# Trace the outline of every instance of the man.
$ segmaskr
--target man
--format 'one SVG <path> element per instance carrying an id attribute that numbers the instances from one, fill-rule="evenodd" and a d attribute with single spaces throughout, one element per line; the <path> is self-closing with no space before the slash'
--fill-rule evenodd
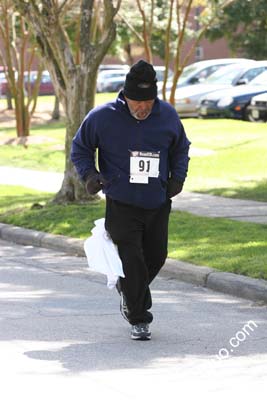
<path id="1" fill-rule="evenodd" d="M 102 189 L 106 196 L 106 211 L 105 226 L 117 248 L 122 261 L 125 278 L 120 278 L 117 288 L 121 296 L 120 310 L 123 316 L 131 325 L 131 339 L 146 340 L 152 338 L 149 326 L 153 319 L 153 315 L 149 310 L 152 305 L 151 295 L 149 286 L 165 262 L 167 256 L 168 224 L 171 202 L 170 198 L 181 192 L 187 173 L 189 159 L 188 152 L 190 143 L 174 108 L 157 98 L 156 74 L 152 65 L 140 59 L 130 70 L 126 77 L 125 84 L 116 101 L 95 108 L 88 113 L 73 140 L 71 158 L 81 178 L 85 183 L 88 193 L 95 194 Z M 96 169 L 95 162 L 95 152 L 98 148 L 99 173 Z"/>

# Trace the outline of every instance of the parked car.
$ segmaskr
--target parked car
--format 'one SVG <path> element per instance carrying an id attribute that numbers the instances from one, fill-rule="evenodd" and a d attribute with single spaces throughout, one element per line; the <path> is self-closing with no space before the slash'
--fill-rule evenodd
<path id="1" fill-rule="evenodd" d="M 122 89 L 128 69 L 121 69 L 119 70 L 104 70 L 98 73 L 97 82 L 96 86 L 97 92 L 116 92 Z"/>
<path id="2" fill-rule="evenodd" d="M 246 85 L 224 90 L 220 90 L 207 95 L 202 99 L 199 110 L 199 115 L 202 116 L 223 117 L 227 118 L 248 119 L 248 110 L 247 108 L 253 96 L 263 93 L 267 91 L 267 66 L 264 72 L 263 72 Z"/>
<path id="3" fill-rule="evenodd" d="M 54 88 L 48 71 L 43 71 L 40 83 L 39 91 L 38 94 L 41 95 L 53 95 L 54 93 Z M 34 82 L 36 81 L 38 72 L 36 71 L 31 71 L 30 74 L 27 72 L 24 73 L 24 81 L 25 93 L 27 96 L 27 93 L 32 91 L 33 89 Z M 8 82 L 7 81 L 5 77 L 1 73 L 0 78 L 0 95 L 2 96 L 6 96 L 8 92 L 9 88 Z M 16 78 L 17 74 L 17 72 L 15 76 Z"/>
<path id="4" fill-rule="evenodd" d="M 42 73 L 38 94 L 41 95 L 53 95 L 55 94 L 54 89 L 49 72 L 45 70 Z M 36 81 L 38 75 L 38 71 L 31 71 L 29 77 L 29 73 L 25 73 L 25 77 L 24 80 L 26 93 L 33 90 L 33 86 Z"/>
<path id="5" fill-rule="evenodd" d="M 186 116 L 194 117 L 198 115 L 199 104 L 203 96 L 209 93 L 217 91 L 217 90 L 230 88 L 233 86 L 243 85 L 250 81 L 254 77 L 262 72 L 267 66 L 267 61 L 263 66 L 260 62 L 254 61 L 247 61 L 227 66 L 221 68 L 207 78 L 204 83 L 195 85 L 190 85 L 177 89 L 175 97 L 175 108 L 181 117 L 188 117 Z"/>
<path id="6" fill-rule="evenodd" d="M 189 65 L 184 68 L 178 82 L 177 89 L 184 86 L 202 83 L 212 74 L 221 68 L 225 66 L 241 62 L 247 61 L 247 59 L 241 58 L 225 58 L 221 59 L 216 59 L 199 61 Z M 166 89 L 171 89 L 172 85 L 172 81 L 173 80 L 169 79 L 166 85 Z M 161 90 L 162 86 L 160 84 L 159 89 Z"/>
<path id="7" fill-rule="evenodd" d="M 1 71 L 0 76 L 0 97 L 6 96 L 8 91 L 8 83 L 5 76 L 5 73 L 2 73 Z"/>
<path id="8" fill-rule="evenodd" d="M 156 70 L 157 84 L 159 90 L 162 86 L 164 80 L 165 70 L 166 69 L 165 66 L 154 66 L 155 72 Z M 171 79 L 173 75 L 173 71 L 170 69 L 169 68 L 168 75 L 168 79 Z"/>
<path id="9" fill-rule="evenodd" d="M 39 89 L 39 95 L 54 95 L 55 93 L 54 88 L 50 75 L 48 71 L 43 71 Z"/>
<path id="10" fill-rule="evenodd" d="M 250 104 L 247 108 L 247 115 L 249 120 L 253 122 L 267 122 L 267 92 L 263 93 L 252 97 Z"/>
<path id="11" fill-rule="evenodd" d="M 126 76 L 129 70 L 125 68 L 124 69 L 104 70 L 99 72 L 97 80 L 97 92 L 117 92 L 123 88 Z M 165 67 L 164 66 L 154 66 L 155 71 L 156 71 L 158 83 L 164 80 Z M 168 76 L 172 76 L 173 73 L 170 69 Z"/>
<path id="12" fill-rule="evenodd" d="M 124 69 L 129 70 L 129 65 L 125 64 L 101 64 L 99 67 L 99 73 L 100 71 L 109 70 L 120 70 Z"/>

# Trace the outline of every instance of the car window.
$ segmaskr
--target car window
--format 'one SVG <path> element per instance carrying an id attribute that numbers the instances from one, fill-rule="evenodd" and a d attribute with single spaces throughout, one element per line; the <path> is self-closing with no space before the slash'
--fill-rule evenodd
<path id="1" fill-rule="evenodd" d="M 161 69 L 157 69 L 157 67 L 155 67 L 156 75 L 157 80 L 160 82 L 164 80 L 165 69 L 163 68 Z M 171 71 L 169 68 L 168 75 L 167 79 L 170 79 L 173 75 L 172 69 Z"/>
<path id="2" fill-rule="evenodd" d="M 106 71 L 103 71 L 103 72 L 99 74 L 99 77 L 103 79 L 108 79 L 118 77 L 123 77 L 125 76 L 127 72 L 126 71 L 118 72 L 120 71 L 116 72 L 117 71 L 106 73 Z"/>
<path id="3" fill-rule="evenodd" d="M 33 82 L 36 78 L 36 75 L 33 75 L 31 72 L 30 74 L 26 73 L 25 72 L 24 78 L 24 82 L 27 83 Z"/>
<path id="4" fill-rule="evenodd" d="M 192 74 L 197 79 L 201 80 L 205 79 L 218 70 L 222 67 L 226 66 L 228 64 L 215 64 L 217 65 L 213 65 L 200 69 L 201 68 L 197 65 L 192 65 L 185 67 L 183 71 L 179 80 L 179 83 L 183 82 L 188 76 Z M 199 72 L 196 71 L 200 70 L 199 71 Z"/>
<path id="5" fill-rule="evenodd" d="M 186 78 L 192 73 L 193 73 L 198 70 L 199 67 L 195 66 L 188 66 L 186 67 L 185 67 L 180 77 L 180 80 L 184 80 Z"/>
<path id="6" fill-rule="evenodd" d="M 261 67 L 251 69 L 243 74 L 241 78 L 239 79 L 247 79 L 245 80 L 250 81 L 256 77 L 264 71 L 267 67 L 263 66 Z"/>
<path id="7" fill-rule="evenodd" d="M 195 76 L 195 78 L 200 79 L 205 79 L 213 72 L 219 68 L 219 65 L 218 67 L 216 66 L 217 68 L 212 70 L 212 67 L 209 67 L 205 68 L 197 73 Z"/>
<path id="8" fill-rule="evenodd" d="M 112 79 L 124 79 L 125 78 L 125 74 L 114 74 L 116 75 L 112 75 L 111 78 Z"/>
<path id="9" fill-rule="evenodd" d="M 216 64 L 218 65 L 214 65 L 208 68 L 208 70 L 206 76 L 208 76 L 214 73 L 221 68 L 227 65 L 228 64 Z"/>
<path id="10" fill-rule="evenodd" d="M 164 79 L 164 71 L 163 70 L 159 71 L 160 70 L 156 71 L 156 76 L 158 81 L 163 81 Z"/>
<path id="11" fill-rule="evenodd" d="M 225 67 L 223 67 L 218 70 L 212 74 L 206 79 L 204 83 L 207 84 L 232 84 L 233 81 L 237 74 L 242 71 L 243 67 L 239 67 L 235 64 L 236 65 L 232 65 Z"/>
<path id="12" fill-rule="evenodd" d="M 102 74 L 101 77 L 103 79 L 109 79 L 113 76 L 109 73 L 107 74 Z"/>
<path id="13" fill-rule="evenodd" d="M 51 81 L 50 76 L 45 75 L 44 77 L 43 75 L 41 81 L 44 83 L 50 83 Z"/>
<path id="14" fill-rule="evenodd" d="M 263 85 L 267 86 L 267 70 L 265 70 L 265 71 L 260 74 L 249 83 L 252 85 Z M 266 67 L 264 68 L 266 69 Z"/>

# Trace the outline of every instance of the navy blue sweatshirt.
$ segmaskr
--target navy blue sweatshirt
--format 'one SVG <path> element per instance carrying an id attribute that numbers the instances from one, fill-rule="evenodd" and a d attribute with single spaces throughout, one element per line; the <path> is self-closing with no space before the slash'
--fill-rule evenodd
<path id="1" fill-rule="evenodd" d="M 117 100 L 95 108 L 88 113 L 77 132 L 72 142 L 71 159 L 81 179 L 85 181 L 89 173 L 96 170 L 95 161 L 95 153 L 98 148 L 98 160 L 99 170 L 106 182 L 103 191 L 109 197 L 124 203 L 149 209 L 157 208 L 165 202 L 167 197 L 166 191 L 168 178 L 171 177 L 183 183 L 187 174 L 189 158 L 188 154 L 190 142 L 187 138 L 182 124 L 174 108 L 169 104 L 157 98 L 154 103 L 151 113 L 145 120 L 137 120 L 130 113 L 122 92 L 120 92 Z M 157 166 L 154 162 L 155 158 L 158 166 L 158 173 L 154 173 Z M 154 172 L 149 171 L 151 165 L 154 165 Z M 140 179 L 145 180 L 141 184 Z"/>

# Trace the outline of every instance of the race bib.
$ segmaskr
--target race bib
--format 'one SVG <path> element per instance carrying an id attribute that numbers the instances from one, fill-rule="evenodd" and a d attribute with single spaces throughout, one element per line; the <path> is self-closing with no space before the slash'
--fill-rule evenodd
<path id="1" fill-rule="evenodd" d="M 134 151 L 130 151 L 130 183 L 138 183 L 149 184 L 149 177 L 157 178 L 159 175 L 159 170 L 160 152 L 156 152 Z"/>

